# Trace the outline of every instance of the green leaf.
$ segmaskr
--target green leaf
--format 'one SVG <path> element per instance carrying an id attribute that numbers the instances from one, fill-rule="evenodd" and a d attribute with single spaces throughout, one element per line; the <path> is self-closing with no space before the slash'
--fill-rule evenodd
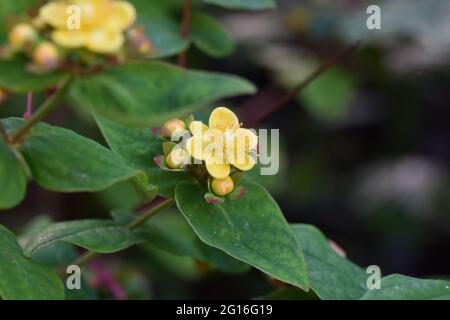
<path id="1" fill-rule="evenodd" d="M 189 44 L 188 40 L 181 37 L 180 30 L 180 23 L 172 13 L 172 4 L 168 1 L 131 0 L 138 13 L 137 26 L 143 26 L 146 35 L 151 41 L 156 51 L 156 53 L 151 57 L 158 58 L 171 56 L 179 53 L 185 50 Z"/>
<path id="2" fill-rule="evenodd" d="M 450 300 L 450 282 L 442 280 L 432 280 L 418 279 L 398 274 L 393 274 L 381 279 L 381 289 L 376 289 L 368 290 L 366 294 L 361 298 L 364 300 Z"/>
<path id="3" fill-rule="evenodd" d="M 61 282 L 55 273 L 51 270 L 27 258 L 23 255 L 22 250 L 12 233 L 0 224 L 0 297 L 4 299 L 34 299 L 45 300 L 64 299 L 64 288 Z"/>
<path id="4" fill-rule="evenodd" d="M 322 300 L 339 300 L 358 299 L 364 294 L 367 289 L 366 285 L 367 275 L 361 268 L 334 252 L 324 235 L 315 227 L 311 225 L 295 224 L 291 226 L 301 243 L 307 264 L 311 288 Z"/>
<path id="5" fill-rule="evenodd" d="M 173 197 L 176 184 L 180 181 L 187 179 L 188 175 L 184 172 L 173 172 L 163 171 L 154 163 L 153 158 L 163 153 L 161 140 L 153 135 L 150 129 L 129 128 L 118 124 L 103 117 L 96 115 L 95 117 L 102 133 L 111 149 L 117 154 L 124 159 L 127 164 L 137 169 L 145 171 L 148 175 L 150 183 L 159 187 L 161 196 L 169 197 Z"/>
<path id="6" fill-rule="evenodd" d="M 126 180 L 136 175 L 138 171 L 130 168 L 117 156 L 108 149 L 93 141 L 64 128 L 54 127 L 44 123 L 38 123 L 29 133 L 20 150 L 24 156 L 37 183 L 50 191 L 69 192 L 96 191 L 102 190 L 120 181 Z M 22 123 L 22 119 L 10 118 L 3 121 L 10 127 L 16 127 Z"/>
<path id="7" fill-rule="evenodd" d="M 74 221 L 55 223 L 49 226 L 44 230 L 29 240 L 24 249 L 25 255 L 29 256 L 34 252 L 44 247 L 57 241 L 62 241 L 74 244 L 89 250 L 101 253 L 113 253 L 127 248 L 136 243 L 136 239 L 130 231 L 124 227 L 111 220 L 78 220 Z"/>
<path id="8" fill-rule="evenodd" d="M 233 258 L 222 251 L 205 244 L 198 238 L 184 218 L 179 214 L 165 214 L 156 217 L 147 223 L 143 227 L 137 228 L 134 232 L 141 241 L 158 249 L 164 250 L 175 255 L 190 257 L 206 263 L 215 269 L 225 272 L 234 273 L 241 273 L 249 270 L 249 265 L 245 264 L 240 261 Z"/>
<path id="9" fill-rule="evenodd" d="M 347 111 L 354 93 L 354 82 L 350 75 L 343 70 L 338 68 L 333 68 L 323 74 L 306 87 L 299 96 L 299 99 L 305 101 L 305 106 L 313 115 L 326 120 L 334 120 L 342 118 Z"/>
<path id="10" fill-rule="evenodd" d="M 10 60 L 0 60 L 0 87 L 5 88 L 11 91 L 21 93 L 40 91 L 47 88 L 57 85 L 65 76 L 65 74 L 61 72 L 55 72 L 41 75 L 29 73 L 26 69 L 26 62 L 20 59 Z"/>
<path id="11" fill-rule="evenodd" d="M 27 182 L 25 173 L 20 163 L 13 152 L 0 136 L 0 209 L 9 209 L 15 206 L 21 202 L 25 195 Z"/>
<path id="12" fill-rule="evenodd" d="M 205 14 L 196 13 L 192 16 L 191 29 L 191 39 L 196 46 L 210 56 L 218 58 L 229 55 L 233 52 L 235 45 L 229 34 L 225 31 L 219 21 Z"/>
<path id="13" fill-rule="evenodd" d="M 255 90 L 254 86 L 245 80 L 234 76 L 197 71 L 191 71 L 179 68 L 169 64 L 155 61 L 135 61 L 121 66 L 109 69 L 97 76 L 75 80 L 71 88 L 71 95 L 80 105 L 95 109 L 99 113 L 117 122 L 137 126 L 147 127 L 161 125 L 163 121 L 190 113 L 216 100 L 242 94 L 252 94 Z"/>
<path id="14" fill-rule="evenodd" d="M 217 5 L 223 7 L 230 9 L 255 10 L 270 9 L 276 8 L 276 4 L 274 0 L 203 0 L 204 2 Z"/>
<path id="15" fill-rule="evenodd" d="M 302 288 L 307 291 L 309 287 L 306 265 L 300 245 L 294 233 L 284 218 L 278 206 L 265 189 L 253 182 L 245 180 L 243 184 L 248 188 L 248 194 L 243 198 L 236 201 L 226 201 L 222 204 L 209 204 L 204 201 L 203 197 L 206 190 L 196 182 L 192 181 L 181 182 L 176 186 L 175 197 L 178 207 L 202 241 L 209 245 L 219 248 L 230 255 L 247 263 L 280 280 Z"/>

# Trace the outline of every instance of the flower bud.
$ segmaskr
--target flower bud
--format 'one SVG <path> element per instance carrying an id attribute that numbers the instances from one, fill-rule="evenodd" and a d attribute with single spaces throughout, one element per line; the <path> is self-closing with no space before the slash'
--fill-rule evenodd
<path id="1" fill-rule="evenodd" d="M 161 129 L 161 134 L 166 137 L 170 138 L 173 134 L 185 129 L 186 125 L 185 124 L 182 120 L 178 119 L 172 119 L 167 121 L 163 124 L 163 125 Z"/>
<path id="2" fill-rule="evenodd" d="M 9 33 L 8 37 L 10 46 L 15 49 L 19 50 L 24 48 L 26 44 L 31 43 L 37 39 L 37 33 L 33 27 L 29 24 L 25 23 L 18 23 L 13 27 Z"/>
<path id="3" fill-rule="evenodd" d="M 56 46 L 49 42 L 43 42 L 38 45 L 33 54 L 33 60 L 35 64 L 45 70 L 51 70 L 57 67 L 60 62 L 58 48 L 57 50 Z"/>
<path id="4" fill-rule="evenodd" d="M 228 176 L 227 178 L 221 179 L 214 178 L 211 183 L 211 188 L 214 193 L 219 196 L 225 196 L 232 192 L 234 188 L 234 184 L 232 179 Z"/>
<path id="5" fill-rule="evenodd" d="M 184 163 L 186 158 L 188 157 L 188 154 L 184 149 L 180 148 L 174 148 L 168 155 L 166 159 L 166 163 L 169 168 L 172 169 L 180 169 Z"/>

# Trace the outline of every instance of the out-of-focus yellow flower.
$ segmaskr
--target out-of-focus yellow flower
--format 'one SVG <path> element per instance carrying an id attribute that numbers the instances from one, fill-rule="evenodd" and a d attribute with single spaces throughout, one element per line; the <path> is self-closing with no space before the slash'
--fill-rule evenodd
<path id="1" fill-rule="evenodd" d="M 39 44 L 36 48 L 33 54 L 33 58 L 34 64 L 38 66 L 44 70 L 51 70 L 57 67 L 60 61 L 60 58 L 58 50 L 55 45 L 50 42 L 46 41 Z"/>
<path id="2" fill-rule="evenodd" d="M 199 121 L 194 121 L 190 124 L 189 128 L 193 136 L 186 142 L 186 149 L 193 158 L 200 160 L 205 161 L 207 171 L 213 178 L 222 179 L 228 177 L 231 171 L 231 166 L 243 171 L 251 170 L 257 162 L 251 154 L 257 147 L 258 139 L 257 135 L 250 130 L 242 128 L 236 115 L 230 109 L 223 107 L 219 107 L 212 112 L 209 121 L 209 127 Z"/>
<path id="3" fill-rule="evenodd" d="M 126 1 L 96 0 L 65 0 L 61 1 L 50 2 L 42 7 L 39 12 L 39 17 L 52 27 L 53 27 L 52 38 L 57 44 L 65 48 L 86 48 L 94 52 L 104 54 L 109 54 L 118 52 L 124 44 L 124 31 L 132 25 L 136 19 L 136 11 L 132 4 Z"/>
<path id="4" fill-rule="evenodd" d="M 13 27 L 9 33 L 8 38 L 10 46 L 14 49 L 23 49 L 26 44 L 35 41 L 37 38 L 37 33 L 35 29 L 29 24 L 25 23 L 18 23 Z"/>

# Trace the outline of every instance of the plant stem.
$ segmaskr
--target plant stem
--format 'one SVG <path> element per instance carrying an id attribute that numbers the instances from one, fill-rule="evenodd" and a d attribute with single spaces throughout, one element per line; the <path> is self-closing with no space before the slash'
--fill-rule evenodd
<path id="1" fill-rule="evenodd" d="M 181 31 L 181 37 L 184 39 L 188 38 L 190 31 L 190 27 L 192 15 L 192 0 L 185 0 L 184 3 L 183 17 Z M 178 65 L 182 67 L 186 67 L 187 61 L 187 49 L 185 50 L 179 54 L 178 61 Z"/>
<path id="2" fill-rule="evenodd" d="M 149 219 L 161 211 L 172 206 L 175 203 L 173 199 L 166 199 L 153 206 L 146 212 L 140 215 L 133 221 L 128 225 L 126 227 L 127 229 L 132 230 L 142 225 Z M 73 265 L 81 266 L 91 261 L 91 260 L 100 254 L 92 251 L 88 251 L 81 256 L 72 263 L 70 264 Z"/>
<path id="3" fill-rule="evenodd" d="M 15 144 L 20 142 L 32 127 L 40 121 L 50 112 L 55 108 L 56 108 L 64 96 L 73 78 L 69 75 L 63 79 L 58 90 L 50 97 L 46 100 L 40 108 L 28 119 L 11 135 L 10 142 L 11 144 Z"/>
<path id="4" fill-rule="evenodd" d="M 323 73 L 334 66 L 342 60 L 353 53 L 359 46 L 361 42 L 360 39 L 351 45 L 330 58 L 321 65 L 314 71 L 305 79 L 298 85 L 271 106 L 265 109 L 266 111 L 264 112 L 254 120 L 254 124 L 257 124 L 265 120 L 273 113 L 283 108 L 287 103 L 293 99 L 307 86 L 314 80 Z"/>

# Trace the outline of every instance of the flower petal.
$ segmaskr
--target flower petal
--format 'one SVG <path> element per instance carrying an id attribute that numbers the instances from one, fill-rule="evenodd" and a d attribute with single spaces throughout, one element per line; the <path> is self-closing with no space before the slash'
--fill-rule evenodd
<path id="1" fill-rule="evenodd" d="M 123 45 L 125 40 L 123 34 L 120 32 L 115 32 L 107 30 L 100 29 L 89 33 L 88 39 L 85 47 L 94 52 L 106 54 L 115 53 L 119 51 Z"/>
<path id="2" fill-rule="evenodd" d="M 88 33 L 84 31 L 78 30 L 59 29 L 52 32 L 52 40 L 59 45 L 65 48 L 78 48 L 83 47 L 86 43 L 88 39 Z"/>
<path id="3" fill-rule="evenodd" d="M 186 145 L 185 147 L 190 156 L 196 159 L 200 160 L 204 160 L 204 151 L 205 147 L 204 142 L 202 138 L 202 136 L 193 136 L 187 140 Z"/>
<path id="4" fill-rule="evenodd" d="M 206 168 L 209 174 L 213 177 L 219 179 L 223 179 L 230 175 L 231 168 L 229 164 L 217 164 L 213 162 L 206 161 Z"/>
<path id="5" fill-rule="evenodd" d="M 239 126 L 239 121 L 236 115 L 229 109 L 225 107 L 219 107 L 214 109 L 210 116 L 209 121 L 209 127 L 215 129 L 219 130 L 224 131 L 228 129 L 237 129 Z"/>
<path id="6" fill-rule="evenodd" d="M 136 20 L 136 11 L 134 7 L 131 3 L 124 1 L 116 1 L 111 4 L 111 11 L 104 24 L 105 28 L 112 30 L 122 31 L 130 27 Z"/>
<path id="7" fill-rule="evenodd" d="M 244 154 L 240 154 L 236 156 L 230 161 L 233 166 L 242 171 L 246 171 L 251 170 L 256 164 L 256 162 L 255 157 L 249 154 L 245 153 Z"/>
<path id="8" fill-rule="evenodd" d="M 204 133 L 208 130 L 208 126 L 203 123 L 200 121 L 192 121 L 189 126 L 189 129 L 192 135 L 195 136 L 203 136 Z"/>
<path id="9" fill-rule="evenodd" d="M 39 17 L 46 23 L 55 28 L 62 28 L 66 27 L 67 20 L 68 16 L 67 12 L 68 4 L 61 1 L 56 1 L 54 2 L 50 2 L 41 7 L 39 11 Z"/>

